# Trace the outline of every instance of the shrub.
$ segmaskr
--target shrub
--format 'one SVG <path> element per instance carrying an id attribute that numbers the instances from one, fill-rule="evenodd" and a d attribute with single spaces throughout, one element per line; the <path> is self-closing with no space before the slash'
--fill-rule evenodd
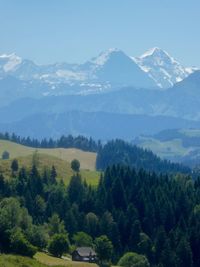
<path id="1" fill-rule="evenodd" d="M 14 159 L 11 164 L 11 169 L 13 173 L 17 172 L 19 167 L 17 159 Z"/>
<path id="2" fill-rule="evenodd" d="M 71 161 L 71 167 L 73 171 L 78 172 L 79 172 L 80 168 L 80 162 L 76 159 L 75 159 Z"/>
<path id="3" fill-rule="evenodd" d="M 48 239 L 49 237 L 45 228 L 46 227 L 41 226 L 37 226 L 33 225 L 30 232 L 29 233 L 29 238 L 30 242 L 40 250 L 44 249 L 46 248 L 48 243 Z"/>
<path id="4" fill-rule="evenodd" d="M 85 247 L 89 247 L 92 246 L 92 237 L 86 233 L 84 232 L 76 232 L 78 233 L 74 234 L 73 239 L 74 242 L 77 247 L 81 247 L 81 246 Z"/>
<path id="5" fill-rule="evenodd" d="M 112 256 L 113 251 L 113 247 L 112 243 L 105 234 L 95 239 L 95 248 L 99 261 L 99 265 L 103 267 L 104 266 L 110 266 L 110 263 L 109 263 Z"/>
<path id="6" fill-rule="evenodd" d="M 123 255 L 121 259 L 119 260 L 118 265 L 124 267 L 149 267 L 150 265 L 146 257 L 143 255 L 138 254 L 134 252 L 127 252 L 127 253 Z"/>
<path id="7" fill-rule="evenodd" d="M 10 240 L 11 249 L 14 253 L 25 256 L 33 257 L 34 255 L 37 251 L 36 247 L 35 247 L 29 243 L 29 242 L 25 237 L 21 230 L 19 228 L 17 229 L 13 229 L 11 233 Z"/>
<path id="8" fill-rule="evenodd" d="M 4 151 L 2 154 L 2 159 L 4 160 L 9 159 L 10 155 L 8 151 Z"/>
<path id="9" fill-rule="evenodd" d="M 63 254 L 63 253 L 68 251 L 69 249 L 69 242 L 67 236 L 63 234 L 57 234 L 53 235 L 49 243 L 48 250 L 51 254 L 57 257 L 61 257 Z"/>

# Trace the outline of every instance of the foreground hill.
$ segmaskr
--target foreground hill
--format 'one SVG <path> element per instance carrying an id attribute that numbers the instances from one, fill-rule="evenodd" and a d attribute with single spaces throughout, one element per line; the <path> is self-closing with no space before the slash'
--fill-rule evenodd
<path id="1" fill-rule="evenodd" d="M 100 173 L 96 171 L 96 167 L 100 171 L 105 170 L 107 166 L 111 166 L 114 164 L 119 164 L 132 166 L 138 170 L 141 168 L 151 172 L 178 173 L 176 172 L 189 173 L 192 171 L 188 167 L 165 160 L 163 160 L 151 151 L 146 149 L 143 149 L 138 146 L 134 146 L 131 144 L 118 139 L 106 143 L 101 149 L 100 147 L 98 153 L 92 152 L 88 152 L 73 148 L 35 148 L 22 145 L 6 140 L 0 140 L 0 156 L 4 151 L 8 151 L 10 155 L 10 160 L 0 160 L 0 167 L 6 176 L 9 177 L 12 175 L 10 166 L 12 159 L 17 158 L 19 162 L 20 167 L 25 166 L 31 169 L 33 163 L 33 159 L 35 156 L 38 162 L 37 166 L 41 174 L 46 169 L 50 170 L 50 168 L 54 165 L 57 171 L 57 178 L 62 179 L 67 185 L 70 179 L 73 174 L 69 163 L 74 159 L 78 159 L 80 161 L 82 177 L 90 184 L 97 185 L 99 179 Z"/>
<path id="2" fill-rule="evenodd" d="M 56 168 L 57 178 L 59 180 L 63 180 L 66 185 L 68 185 L 73 174 L 73 172 L 71 168 L 70 163 L 66 161 L 53 156 L 50 156 L 46 154 L 37 154 L 37 166 L 40 173 L 41 174 L 42 174 L 44 170 L 51 171 L 51 167 L 53 166 Z M 81 168 L 80 173 L 82 177 L 84 181 L 85 179 L 87 183 L 91 185 L 97 186 L 99 180 L 100 174 L 100 172 L 94 170 L 82 169 Z M 0 160 L 0 172 L 4 173 L 4 177 L 8 178 L 12 176 L 11 167 L 12 159 L 8 159 L 10 160 Z M 33 159 L 33 155 L 28 155 L 30 156 L 21 157 L 17 157 L 17 158 L 19 164 L 19 168 L 23 167 L 24 165 L 27 169 L 31 170 Z"/>
<path id="3" fill-rule="evenodd" d="M 29 169 L 31 169 L 33 161 L 33 155 L 36 155 L 37 161 L 37 167 L 41 174 L 45 170 L 50 171 L 52 166 L 55 166 L 58 180 L 62 179 L 66 185 L 68 184 L 73 174 L 70 163 L 74 158 L 78 159 L 80 162 L 81 168 L 80 172 L 83 179 L 87 181 L 88 184 L 92 185 L 97 186 L 99 180 L 100 172 L 95 171 L 96 165 L 96 153 L 91 152 L 87 152 L 77 149 L 65 149 L 61 148 L 49 149 L 38 149 L 32 148 L 14 143 L 9 141 L 0 140 L 0 155 L 2 155 L 3 151 L 8 151 L 10 155 L 10 160 L 0 160 L 0 171 L 5 174 L 3 175 L 7 178 L 11 177 L 11 163 L 14 158 L 17 158 L 19 165 L 19 169 L 23 166 Z"/>
<path id="4" fill-rule="evenodd" d="M 121 159 L 130 166 L 123 166 L 115 165 L 106 169 L 102 175 L 97 187 L 88 186 L 76 173 L 72 178 L 68 186 L 55 180 L 55 172 L 47 173 L 42 176 L 38 175 L 38 170 L 34 164 L 32 171 L 22 169 L 17 173 L 13 173 L 9 180 L 4 179 L 4 171 L 0 177 L 0 220 L 2 227 L 0 227 L 0 242 L 1 252 L 8 253 L 16 253 L 33 257 L 39 251 L 48 251 L 54 255 L 59 256 L 69 252 L 69 247 L 77 244 L 75 237 L 80 231 L 90 236 L 90 244 L 95 243 L 99 255 L 97 244 L 109 244 L 109 252 L 105 260 L 110 260 L 115 263 L 128 251 L 136 251 L 140 254 L 144 255 L 149 262 L 148 266 L 157 266 L 196 267 L 200 266 L 199 245 L 199 205 L 200 179 L 194 180 L 188 175 L 175 174 L 171 175 L 164 174 L 165 170 L 163 168 L 177 166 L 169 164 L 163 167 L 164 161 L 159 161 L 164 172 L 160 174 L 143 170 L 136 170 L 131 163 L 137 163 L 136 167 L 140 167 L 143 163 L 149 162 L 149 166 L 159 167 L 158 162 L 154 155 L 146 159 L 147 153 L 143 149 L 134 147 L 120 140 L 106 144 L 100 153 L 101 159 L 111 158 L 112 162 Z M 68 244 L 68 249 L 51 250 L 58 239 L 60 244 Z M 48 261 L 52 263 L 53 259 L 40 255 L 44 264 Z M 19 267 L 30 266 L 27 262 Z M 135 153 L 141 151 L 138 153 L 134 159 Z M 164 259 L 163 255 L 168 255 Z M 59 262 L 55 266 L 60 266 Z"/>
<path id="5" fill-rule="evenodd" d="M 25 146 L 8 141 L 2 140 L 0 140 L 0 155 L 3 155 L 2 154 L 5 150 L 9 152 L 11 160 L 13 158 L 20 157 L 24 157 L 28 156 L 33 155 L 34 152 L 45 155 L 52 156 L 65 161 L 70 162 L 75 158 L 79 160 L 81 165 L 81 169 L 84 169 L 95 170 L 96 160 L 96 153 L 91 152 L 87 152 L 77 149 L 72 149 L 56 148 L 48 149 L 37 148 L 37 149 Z"/>

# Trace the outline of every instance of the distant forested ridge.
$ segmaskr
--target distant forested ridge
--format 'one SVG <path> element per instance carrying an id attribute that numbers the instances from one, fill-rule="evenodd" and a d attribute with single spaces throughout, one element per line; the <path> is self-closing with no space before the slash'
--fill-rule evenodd
<path id="1" fill-rule="evenodd" d="M 177 129 L 169 129 L 160 132 L 152 136 L 160 141 L 164 141 L 164 142 L 173 140 L 174 139 L 179 139 L 182 141 L 183 147 L 192 147 L 190 146 L 196 147 L 200 147 L 200 131 L 197 129 L 188 129 L 190 130 L 184 129 L 183 130 Z"/>
<path id="2" fill-rule="evenodd" d="M 0 133 L 0 139 L 5 140 L 7 140 L 23 145 L 36 148 L 75 148 L 80 149 L 84 151 L 97 152 L 101 147 L 102 146 L 100 141 L 97 142 L 91 138 L 87 138 L 83 136 L 78 136 L 74 137 L 71 135 L 66 136 L 62 135 L 59 139 L 55 140 L 51 138 L 47 139 L 45 138 L 41 140 L 36 139 L 28 137 L 21 137 L 15 134 L 10 134 L 6 132 L 7 133 Z"/>
<path id="3" fill-rule="evenodd" d="M 63 236 L 67 238 L 68 245 L 75 245 L 77 233 L 83 232 L 91 237 L 87 239 L 92 243 L 99 236 L 106 235 L 113 245 L 113 252 L 110 256 L 113 263 L 117 263 L 120 257 L 127 251 L 132 251 L 146 256 L 151 266 L 160 267 L 200 267 L 200 261 L 200 179 L 195 180 L 185 175 L 177 175 L 171 176 L 146 172 L 142 170 L 138 171 L 131 167 L 115 165 L 107 168 L 101 178 L 97 187 L 88 186 L 78 173 L 74 173 L 68 186 L 56 180 L 56 171 L 53 166 L 50 172 L 39 173 L 34 164 L 31 170 L 24 168 L 17 170 L 13 170 L 13 175 L 6 180 L 1 172 L 0 179 L 0 251 L 19 254 L 32 255 L 39 249 L 49 249 L 48 244 Z"/>
<path id="4" fill-rule="evenodd" d="M 136 168 L 138 170 L 142 168 L 146 170 L 151 172 L 166 173 L 178 173 L 176 172 L 185 173 L 191 173 L 190 168 L 183 165 L 177 163 L 173 163 L 167 160 L 163 160 L 154 154 L 150 150 L 146 150 L 130 144 L 121 140 L 116 140 L 114 141 L 110 141 L 99 150 L 97 157 L 96 165 L 97 169 L 101 170 L 105 170 L 109 166 L 116 164 L 124 165 Z"/>

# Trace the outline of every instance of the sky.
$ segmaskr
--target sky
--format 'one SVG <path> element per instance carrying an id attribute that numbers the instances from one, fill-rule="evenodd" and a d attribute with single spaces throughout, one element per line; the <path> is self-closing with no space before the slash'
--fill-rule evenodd
<path id="1" fill-rule="evenodd" d="M 200 1 L 198 0 L 0 0 L 0 54 L 14 52 L 21 57 L 31 59 L 39 64 L 45 64 L 58 62 L 81 63 L 99 54 L 100 52 L 113 47 L 121 49 L 130 56 L 139 56 L 148 49 L 157 46 L 167 51 L 180 62 L 186 66 L 200 66 Z"/>

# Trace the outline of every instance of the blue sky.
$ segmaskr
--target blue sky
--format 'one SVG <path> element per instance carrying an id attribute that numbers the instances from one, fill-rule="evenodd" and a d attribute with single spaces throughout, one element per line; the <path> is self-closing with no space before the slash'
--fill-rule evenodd
<path id="1" fill-rule="evenodd" d="M 8 53 L 15 52 L 19 55 L 25 58 L 29 58 L 41 64 L 66 61 L 69 62 L 82 62 L 98 54 L 102 51 L 112 47 L 116 47 L 121 49 L 128 54 L 134 56 L 139 55 L 149 48 L 157 46 L 166 50 L 183 64 L 200 66 L 200 0 L 0 0 L 0 53 Z"/>

